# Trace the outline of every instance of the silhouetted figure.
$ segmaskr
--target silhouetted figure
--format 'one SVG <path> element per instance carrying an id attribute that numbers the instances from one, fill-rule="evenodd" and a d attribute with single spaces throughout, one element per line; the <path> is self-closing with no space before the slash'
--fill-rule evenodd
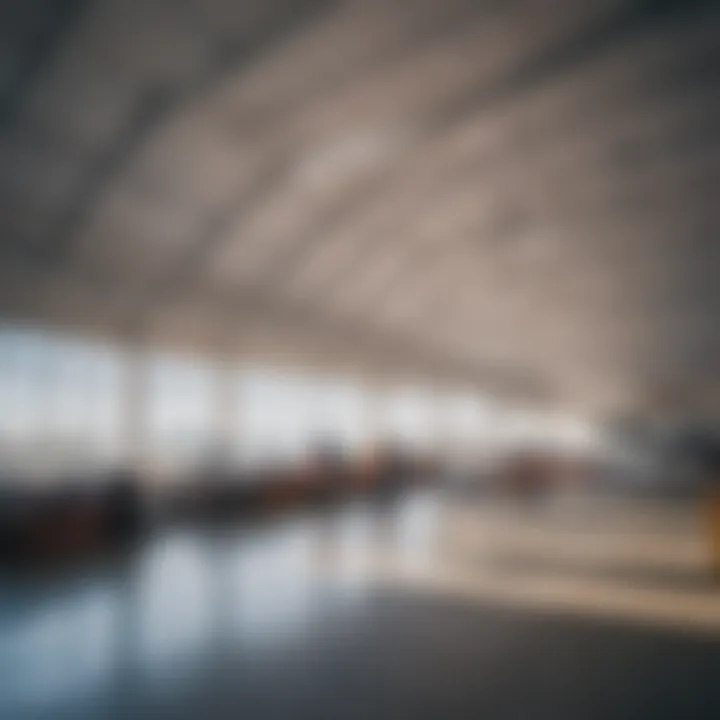
<path id="1" fill-rule="evenodd" d="M 119 470 L 111 475 L 106 496 L 107 502 L 107 518 L 109 539 L 114 542 L 125 543 L 135 538 L 142 529 L 143 519 L 142 504 L 139 479 L 131 470 Z"/>
<path id="2" fill-rule="evenodd" d="M 685 453 L 691 456 L 700 475 L 701 491 L 704 512 L 705 530 L 708 544 L 710 565 L 715 578 L 720 582 L 720 436 L 712 431 L 698 429 L 692 429 L 685 432 L 682 437 L 682 445 Z"/>
<path id="3" fill-rule="evenodd" d="M 532 452 L 522 452 L 513 458 L 507 471 L 506 485 L 515 500 L 528 505 L 535 505 L 543 499 L 549 490 L 549 479 L 551 471 L 551 465 L 547 458 Z"/>
<path id="4" fill-rule="evenodd" d="M 383 455 L 381 474 L 379 488 L 381 497 L 388 499 L 394 499 L 399 495 L 407 480 L 408 476 L 408 469 L 406 460 L 402 452 L 396 448 L 390 448 L 386 449 Z"/>
<path id="5" fill-rule="evenodd" d="M 26 529 L 30 512 L 30 501 L 26 494 L 14 489 L 10 491 L 0 489 L 0 561 L 15 561 L 24 557 L 23 553 L 27 550 Z"/>
<path id="6" fill-rule="evenodd" d="M 705 500 L 709 535 L 710 555 L 712 571 L 716 581 L 720 582 L 720 439 L 713 437 L 712 442 L 708 442 L 703 460 L 703 472 L 705 483 Z"/>
<path id="7" fill-rule="evenodd" d="M 342 497 L 348 490 L 349 473 L 347 471 L 347 465 L 342 446 L 338 443 L 331 440 L 325 440 L 319 444 L 315 452 L 315 464 L 318 469 L 322 484 L 325 490 L 324 495 L 329 498 L 336 499 Z"/>

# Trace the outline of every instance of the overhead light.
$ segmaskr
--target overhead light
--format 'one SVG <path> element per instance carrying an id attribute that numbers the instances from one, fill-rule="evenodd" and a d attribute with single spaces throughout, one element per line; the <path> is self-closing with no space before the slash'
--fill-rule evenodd
<path id="1" fill-rule="evenodd" d="M 357 175 L 381 165 L 388 157 L 397 154 L 407 142 L 407 134 L 392 130 L 373 130 L 333 139 L 317 148 L 308 151 L 299 164 L 298 173 L 303 181 L 312 184 L 326 184 Z"/>

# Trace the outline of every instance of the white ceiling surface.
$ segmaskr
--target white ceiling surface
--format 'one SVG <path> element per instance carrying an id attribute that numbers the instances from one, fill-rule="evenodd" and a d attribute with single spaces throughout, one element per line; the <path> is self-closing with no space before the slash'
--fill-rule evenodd
<path id="1" fill-rule="evenodd" d="M 686 397 L 710 397 L 720 332 L 716 329 L 719 209 L 712 192 L 720 180 L 719 15 L 705 2 L 565 0 L 251 0 L 19 0 L 7 3 L 0 60 L 0 227 L 2 231 L 0 314 L 207 349 L 255 354 L 451 377 L 594 410 L 627 409 L 653 400 L 661 387 L 681 388 Z"/>

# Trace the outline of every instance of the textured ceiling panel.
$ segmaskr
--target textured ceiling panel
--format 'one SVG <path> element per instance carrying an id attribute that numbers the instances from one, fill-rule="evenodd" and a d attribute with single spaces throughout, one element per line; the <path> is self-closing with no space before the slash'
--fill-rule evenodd
<path id="1" fill-rule="evenodd" d="M 709 396 L 719 355 L 720 208 L 715 198 L 720 175 L 720 9 L 702 0 L 517 0 L 506 2 L 463 0 L 183 0 L 8 0 L 0 24 L 0 313 L 61 324 L 75 324 L 215 350 L 242 347 L 327 362 L 341 361 L 451 375 L 601 410 L 651 406 L 658 387 L 686 388 L 687 397 Z"/>

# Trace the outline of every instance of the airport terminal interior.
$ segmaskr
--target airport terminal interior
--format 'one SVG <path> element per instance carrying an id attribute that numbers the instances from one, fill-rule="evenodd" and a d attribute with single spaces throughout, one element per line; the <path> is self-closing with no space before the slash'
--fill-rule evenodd
<path id="1" fill-rule="evenodd" d="M 632 720 L 720 718 L 720 205 L 720 3 L 704 0 L 0 0 L 0 717 L 15 720 L 213 719 L 403 719 Z"/>

